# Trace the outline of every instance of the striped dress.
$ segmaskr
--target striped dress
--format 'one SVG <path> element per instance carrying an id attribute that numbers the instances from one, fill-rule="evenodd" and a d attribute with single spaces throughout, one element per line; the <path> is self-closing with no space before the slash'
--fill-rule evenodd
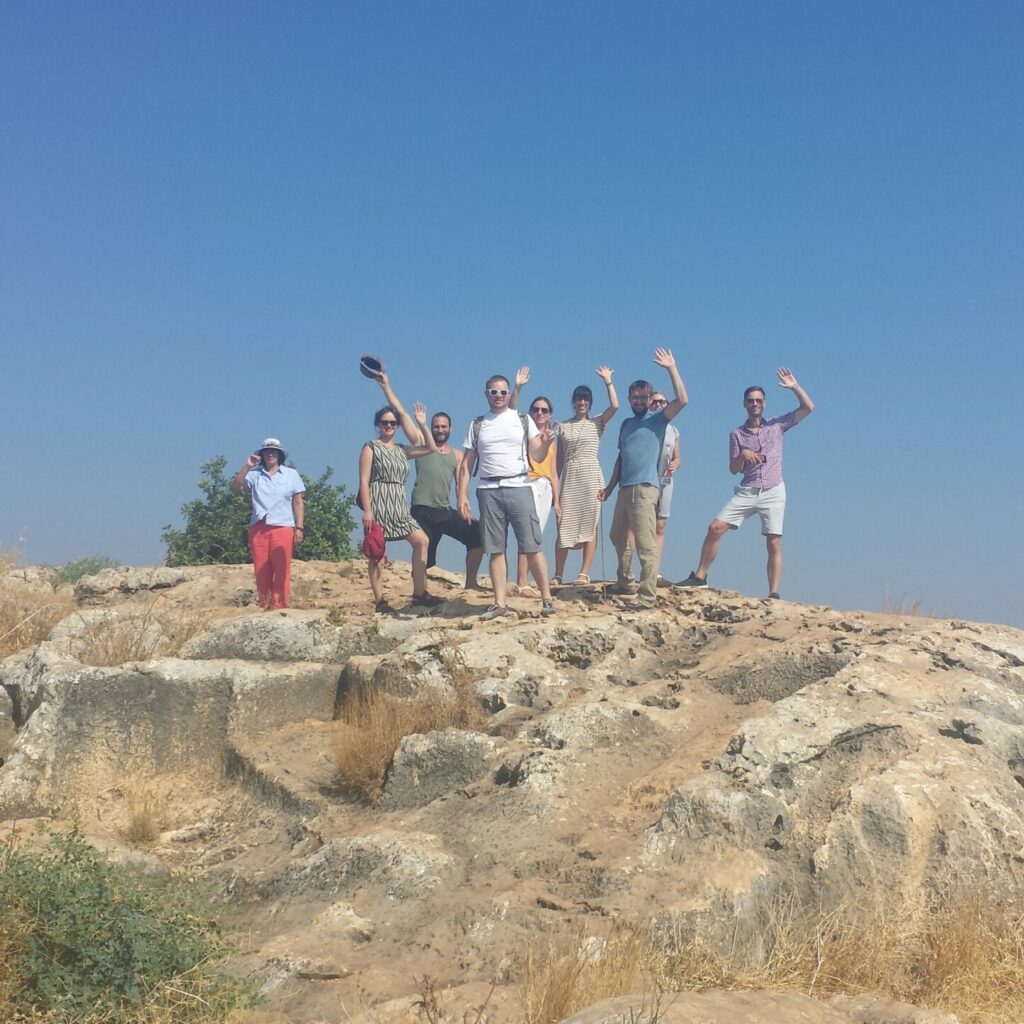
<path id="1" fill-rule="evenodd" d="M 385 539 L 389 541 L 403 539 L 421 527 L 411 516 L 406 494 L 406 482 L 408 474 L 408 459 L 402 445 L 388 446 L 378 440 L 367 442 L 371 450 L 372 456 L 369 484 L 372 514 L 383 530 Z"/>
<path id="2" fill-rule="evenodd" d="M 571 420 L 560 423 L 558 429 L 559 443 L 562 447 L 563 473 L 560 494 L 561 520 L 559 526 L 557 545 L 561 548 L 571 548 L 596 538 L 600 513 L 600 503 L 596 495 L 605 483 L 598 456 L 599 441 L 604 429 L 603 423 L 597 417 L 581 420 Z"/>

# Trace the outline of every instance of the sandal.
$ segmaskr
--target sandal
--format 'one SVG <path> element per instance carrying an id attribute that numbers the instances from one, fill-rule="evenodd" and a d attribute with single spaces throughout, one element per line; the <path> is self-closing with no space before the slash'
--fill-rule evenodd
<path id="1" fill-rule="evenodd" d="M 590 585 L 591 581 L 590 577 L 587 573 L 580 572 L 577 576 L 574 582 L 574 585 Z"/>
<path id="2" fill-rule="evenodd" d="M 550 581 L 552 585 L 560 586 L 564 585 L 561 576 L 555 575 L 557 576 L 552 577 Z"/>
<path id="3" fill-rule="evenodd" d="M 518 587 L 518 596 L 524 598 L 535 599 L 539 599 L 541 595 L 538 589 L 529 584 Z"/>

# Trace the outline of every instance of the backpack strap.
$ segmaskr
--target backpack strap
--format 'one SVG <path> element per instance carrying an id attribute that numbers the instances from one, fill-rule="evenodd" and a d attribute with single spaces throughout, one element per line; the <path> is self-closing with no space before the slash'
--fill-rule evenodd
<path id="1" fill-rule="evenodd" d="M 473 450 L 476 451 L 478 447 L 478 440 L 484 417 L 483 415 L 473 418 L 471 426 L 471 442 Z M 477 476 L 479 469 L 479 458 L 476 459 L 474 466 L 472 476 Z"/>

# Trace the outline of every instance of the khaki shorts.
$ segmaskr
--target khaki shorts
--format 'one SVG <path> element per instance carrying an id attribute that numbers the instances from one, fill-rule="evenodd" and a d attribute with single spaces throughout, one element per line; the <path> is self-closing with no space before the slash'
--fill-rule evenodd
<path id="1" fill-rule="evenodd" d="M 765 489 L 737 486 L 734 490 L 733 496 L 715 517 L 733 529 L 737 529 L 745 520 L 756 513 L 760 516 L 762 536 L 782 535 L 786 500 L 786 491 L 784 482 L 772 488 Z"/>

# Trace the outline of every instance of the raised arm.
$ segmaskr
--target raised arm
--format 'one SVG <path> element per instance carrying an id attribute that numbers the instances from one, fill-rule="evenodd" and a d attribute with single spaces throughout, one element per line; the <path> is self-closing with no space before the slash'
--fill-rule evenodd
<path id="1" fill-rule="evenodd" d="M 520 395 L 523 387 L 530 380 L 530 371 L 528 366 L 522 366 L 517 372 L 512 393 L 509 400 L 509 407 L 513 409 L 517 409 Z"/>
<path id="2" fill-rule="evenodd" d="M 777 372 L 779 386 L 792 391 L 799 401 L 799 405 L 794 414 L 794 424 L 801 421 L 813 412 L 815 407 L 814 403 L 800 386 L 795 377 L 788 368 L 780 367 Z"/>
<path id="3" fill-rule="evenodd" d="M 388 403 L 395 411 L 404 432 L 412 445 L 420 445 L 424 443 L 423 439 L 414 421 L 404 407 L 394 391 L 386 371 L 382 370 L 379 375 L 378 382 L 385 396 Z"/>
<path id="4" fill-rule="evenodd" d="M 425 443 L 416 445 L 402 446 L 408 459 L 413 459 L 437 452 L 438 450 L 432 434 L 427 425 L 427 411 L 425 406 L 418 402 L 414 404 L 413 410 L 415 419 L 420 428 L 420 432 Z"/>
<path id="5" fill-rule="evenodd" d="M 606 366 L 599 366 L 596 371 L 598 375 L 604 381 L 606 386 L 609 404 L 607 408 L 597 417 L 604 427 L 613 418 L 619 407 L 619 403 L 615 388 L 612 379 L 613 370 Z"/>
<path id="6" fill-rule="evenodd" d="M 230 485 L 232 490 L 236 493 L 241 493 L 245 488 L 245 479 L 248 473 L 259 465 L 260 461 L 260 457 L 258 453 L 253 453 L 247 457 L 246 463 L 236 474 L 232 480 Z"/>
<path id="7" fill-rule="evenodd" d="M 665 421 L 673 419 L 688 403 L 688 396 L 685 386 L 679 373 L 671 350 L 662 348 L 656 348 L 654 362 L 668 371 L 675 396 L 674 400 L 667 403 L 664 412 Z"/>

